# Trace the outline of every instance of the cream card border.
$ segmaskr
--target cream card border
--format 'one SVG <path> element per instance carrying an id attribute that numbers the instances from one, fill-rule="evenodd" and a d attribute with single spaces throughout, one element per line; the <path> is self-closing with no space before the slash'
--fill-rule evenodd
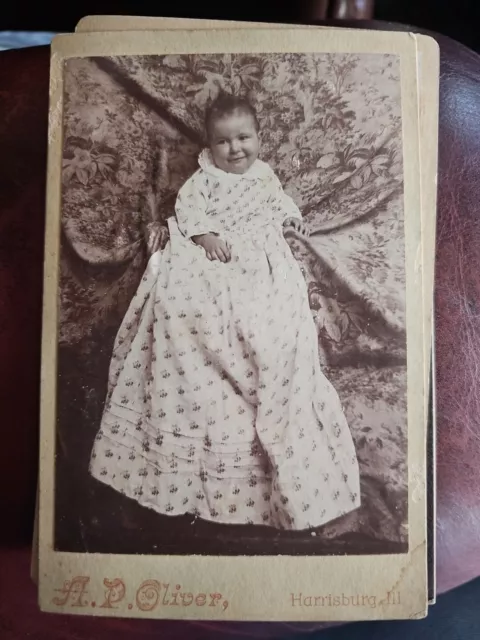
<path id="1" fill-rule="evenodd" d="M 145 611 L 137 605 L 138 587 L 147 580 L 182 585 L 182 591 L 200 594 L 193 607 L 172 606 L 161 603 L 148 613 L 149 617 L 248 620 L 339 620 L 385 618 L 422 617 L 426 611 L 426 545 L 424 379 L 424 325 L 418 322 L 418 310 L 423 307 L 422 265 L 421 216 L 416 45 L 412 34 L 322 31 L 322 35 L 286 29 L 165 31 L 134 33 L 90 33 L 55 37 L 52 49 L 50 101 L 48 178 L 41 417 L 39 550 L 40 605 L 43 610 L 136 617 L 145 617 Z M 407 296 L 409 519 L 410 551 L 404 555 L 345 557 L 263 557 L 129 556 L 53 552 L 53 531 L 58 268 L 59 258 L 63 93 L 63 63 L 69 57 L 181 53 L 264 53 L 283 52 L 311 52 L 393 53 L 400 56 L 401 68 L 404 163 L 404 194 Z M 127 595 L 116 607 L 56 605 L 54 600 L 65 582 L 77 576 L 89 576 L 88 600 L 98 603 L 105 599 L 104 579 L 120 578 L 126 583 Z M 375 596 L 377 606 L 297 606 L 291 597 L 308 597 L 348 594 Z M 203 602 L 202 594 L 221 594 L 213 607 Z M 401 595 L 398 603 L 392 604 L 392 593 Z"/>

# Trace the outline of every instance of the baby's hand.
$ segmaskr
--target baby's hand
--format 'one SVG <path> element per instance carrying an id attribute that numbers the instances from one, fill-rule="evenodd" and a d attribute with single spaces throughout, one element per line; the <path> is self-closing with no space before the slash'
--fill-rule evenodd
<path id="1" fill-rule="evenodd" d="M 225 263 L 230 261 L 231 257 L 229 248 L 226 242 L 215 234 L 211 233 L 201 234 L 203 235 L 192 236 L 192 241 L 197 244 L 203 247 L 206 253 L 208 259 L 212 261 L 219 260 Z"/>
<path id="2" fill-rule="evenodd" d="M 310 236 L 310 230 L 309 225 L 302 220 L 294 217 L 289 217 L 284 221 L 283 226 L 286 227 L 291 227 L 300 234 L 306 237 Z"/>
<path id="3" fill-rule="evenodd" d="M 148 252 L 151 255 L 156 252 L 160 249 L 164 247 L 168 238 L 168 228 L 164 225 L 156 222 L 147 225 L 146 232 L 146 240 Z"/>

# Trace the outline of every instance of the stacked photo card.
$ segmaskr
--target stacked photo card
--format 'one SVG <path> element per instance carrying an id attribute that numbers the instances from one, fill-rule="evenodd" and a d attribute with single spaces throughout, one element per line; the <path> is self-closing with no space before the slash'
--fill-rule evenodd
<path id="1" fill-rule="evenodd" d="M 432 320 L 436 201 L 439 48 L 433 39 L 413 33 L 251 23 L 117 16 L 90 16 L 80 21 L 74 34 L 57 36 L 52 43 L 51 64 L 39 491 L 32 569 L 43 611 L 114 617 L 264 621 L 336 621 L 423 618 L 435 599 L 435 455 Z"/>

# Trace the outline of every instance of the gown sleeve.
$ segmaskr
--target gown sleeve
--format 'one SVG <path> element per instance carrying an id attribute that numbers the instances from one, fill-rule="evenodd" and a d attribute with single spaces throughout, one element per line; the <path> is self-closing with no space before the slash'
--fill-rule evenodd
<path id="1" fill-rule="evenodd" d="M 302 219 L 302 214 L 292 198 L 285 193 L 279 179 L 274 174 L 272 181 L 271 189 L 273 194 L 271 196 L 274 209 L 279 217 L 282 224 L 289 218 L 293 218 Z"/>
<path id="2" fill-rule="evenodd" d="M 185 183 L 181 188 L 178 194 L 175 206 L 175 212 L 179 229 L 185 237 L 190 238 L 195 235 L 199 235 L 207 233 L 219 233 L 213 220 L 207 216 L 207 209 L 209 194 L 208 186 L 203 172 L 199 170 L 190 178 Z"/>

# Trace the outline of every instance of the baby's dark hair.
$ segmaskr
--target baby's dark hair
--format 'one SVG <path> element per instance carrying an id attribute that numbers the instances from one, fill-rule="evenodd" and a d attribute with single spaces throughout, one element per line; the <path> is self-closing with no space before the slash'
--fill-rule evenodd
<path id="1" fill-rule="evenodd" d="M 253 106 L 247 98 L 236 96 L 222 91 L 207 107 L 205 113 L 205 129 L 207 137 L 209 140 L 212 123 L 216 120 L 237 112 L 242 112 L 251 115 L 254 121 L 255 127 L 258 133 L 260 127 L 256 112 Z"/>

